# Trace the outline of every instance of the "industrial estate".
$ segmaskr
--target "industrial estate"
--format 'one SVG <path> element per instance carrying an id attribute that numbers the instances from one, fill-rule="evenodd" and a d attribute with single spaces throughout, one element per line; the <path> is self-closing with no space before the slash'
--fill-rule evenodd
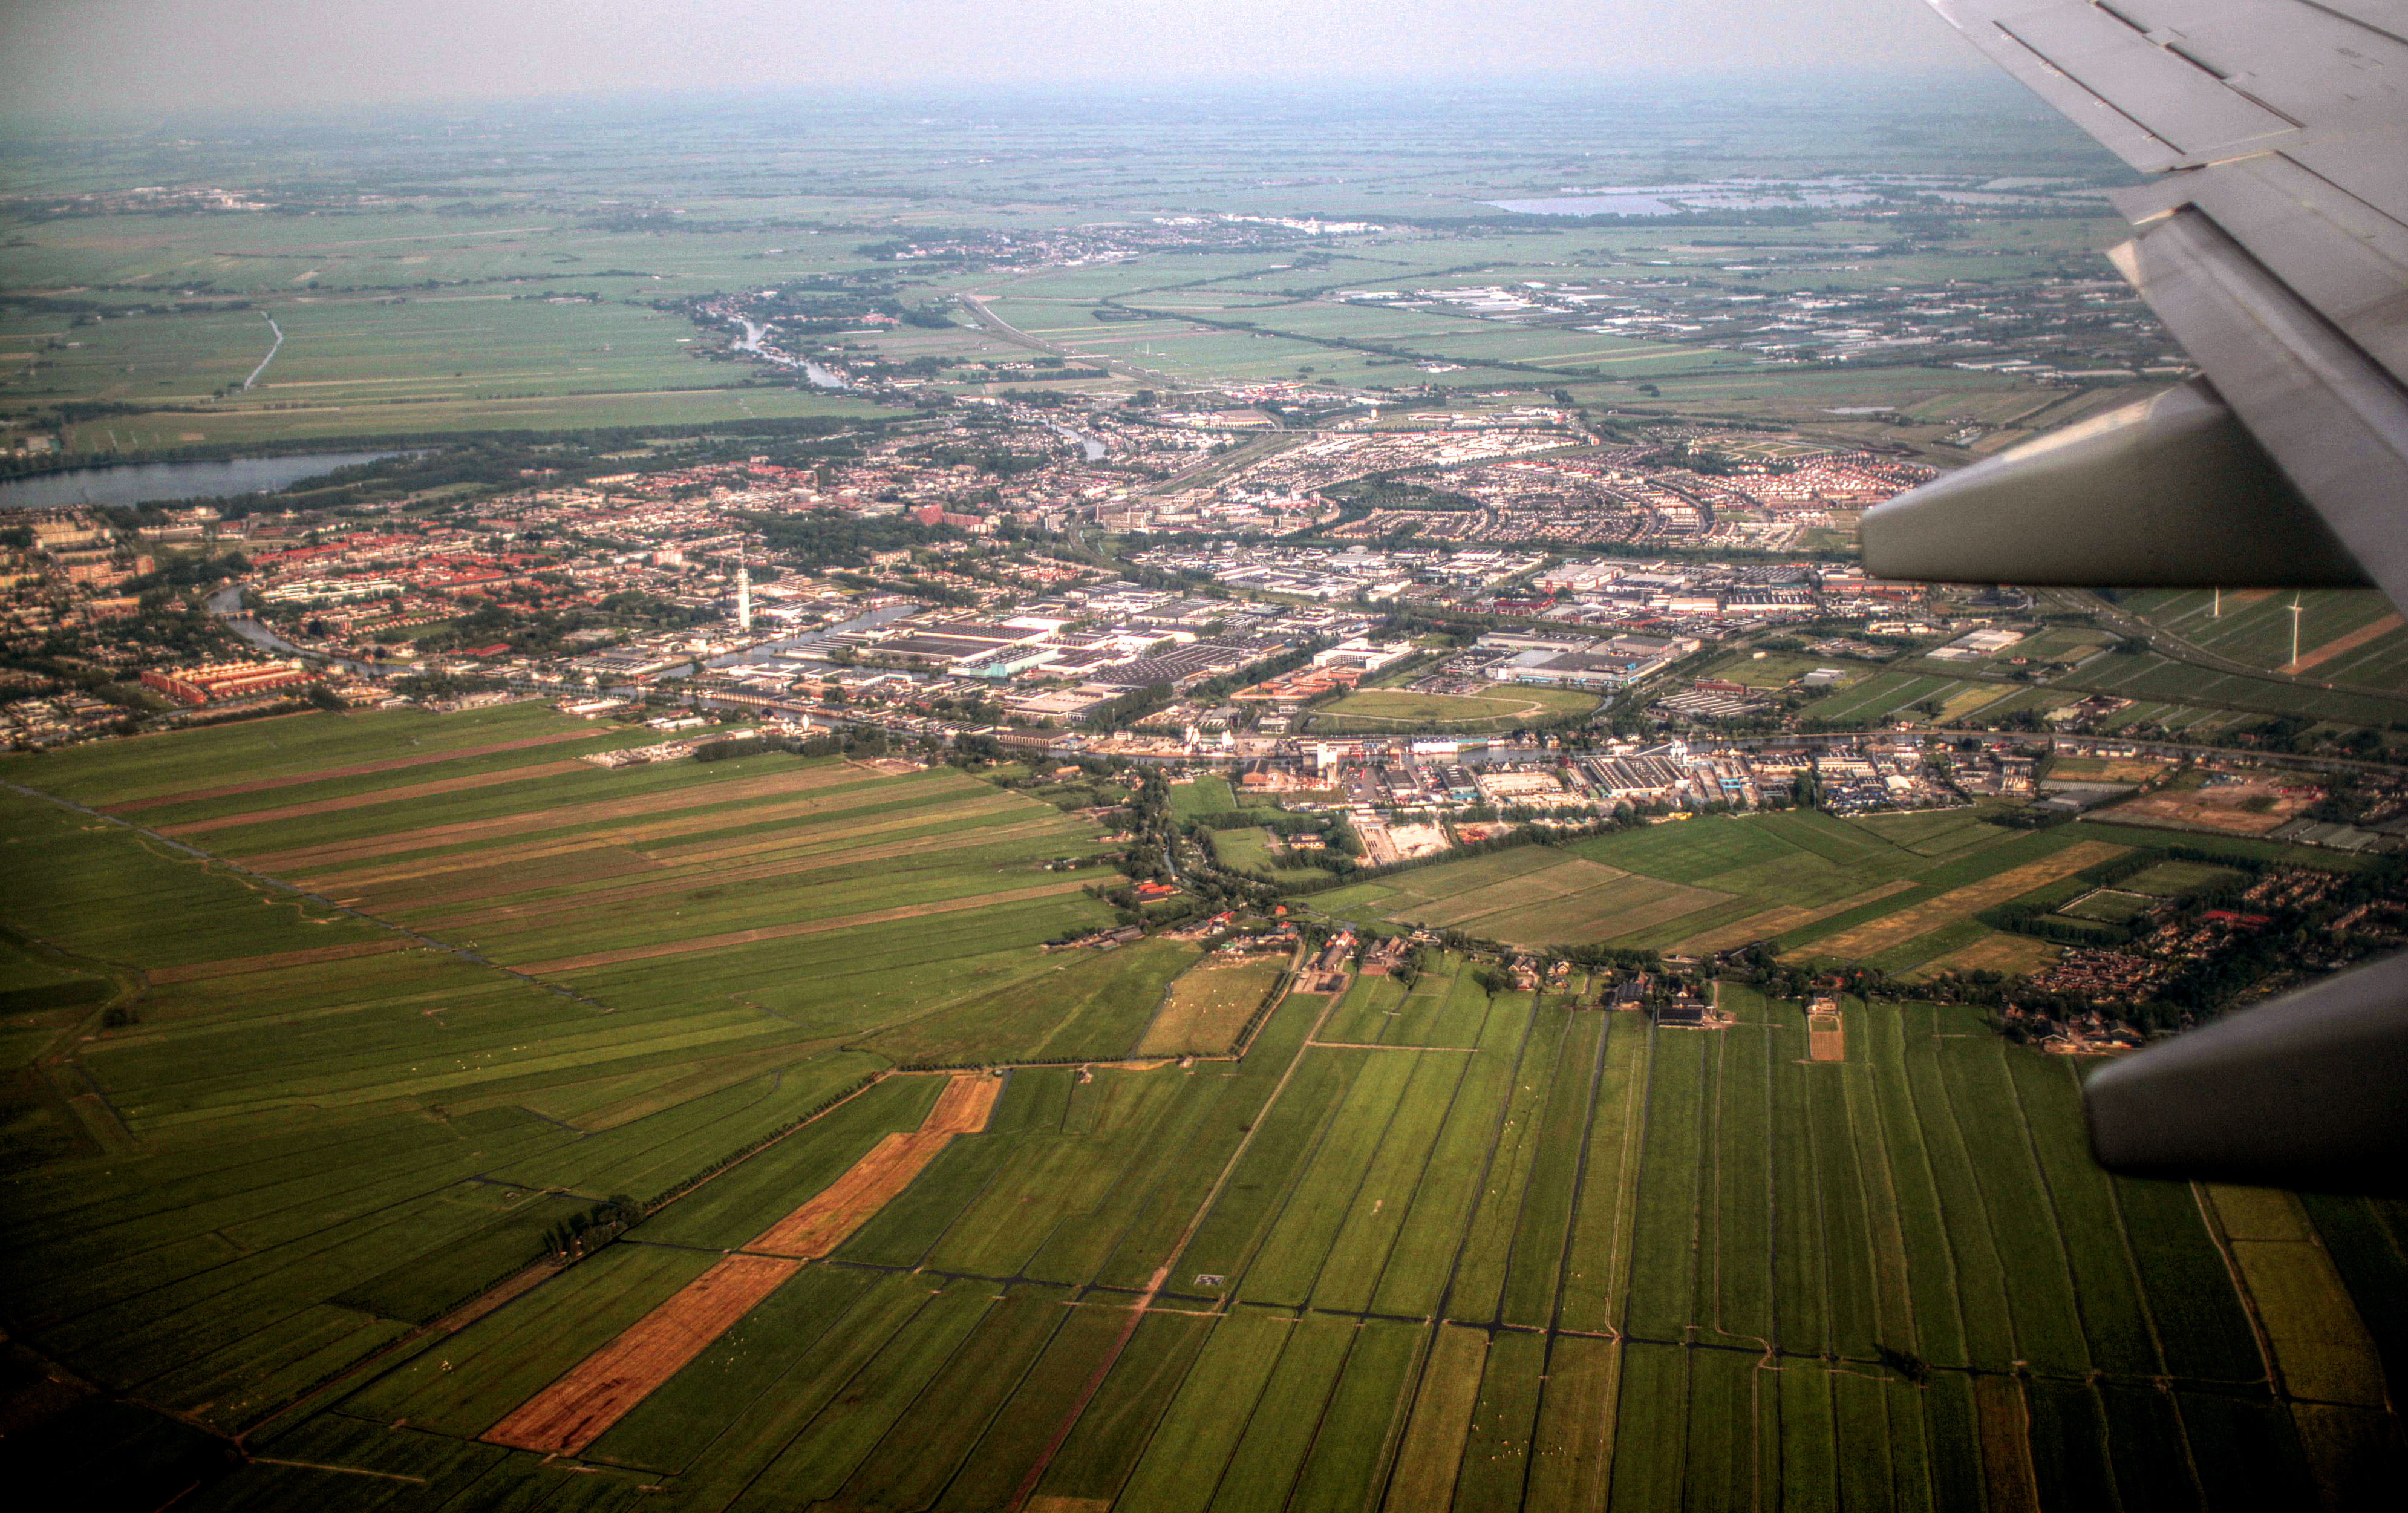
<path id="1" fill-rule="evenodd" d="M 1475 153 L 1438 110 L 1299 128 L 1233 112 L 1182 147 L 1111 117 L 1003 106 L 961 159 L 834 111 L 796 136 L 787 184 L 763 190 L 718 123 L 666 117 L 649 147 L 566 117 L 478 167 L 395 137 L 326 168 L 299 149 L 129 138 L 43 156 L 42 184 L 0 202 L 6 612 L 0 623 L 0 1042 L 7 1046 L 0 1305 L 12 1373 L 0 1446 L 46 1506 L 1016 1510 L 2366 1507 L 2398 1486 L 2408 1331 L 2408 1207 L 2388 1200 L 2110 1177 L 2088 1159 L 2079 1082 L 2092 1066 L 2408 941 L 2408 629 L 2372 593 L 1955 588 L 1868 577 L 1854 548 L 1865 507 L 2188 370 L 2100 258 L 2102 160 L 2052 126 L 1968 109 L 1910 137 L 1897 101 L 1799 117 L 1670 99 L 1576 119 L 1636 156 L 1619 178 L 1537 148 Z M 1504 104 L 1495 133 L 1540 139 L 1541 106 Z"/>

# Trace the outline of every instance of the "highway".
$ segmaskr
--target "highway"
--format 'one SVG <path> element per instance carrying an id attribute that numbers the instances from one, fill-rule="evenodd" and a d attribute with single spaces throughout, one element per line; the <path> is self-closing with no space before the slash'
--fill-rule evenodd
<path id="1" fill-rule="evenodd" d="M 2118 607 L 2089 589 L 2041 590 L 2042 597 L 2070 611 L 2086 614 L 2118 633 L 2143 642 L 2162 656 L 2211 670 L 2251 677 L 2279 679 L 2306 686 L 2386 698 L 2398 698 L 2396 690 L 2301 677 L 2225 657 Z"/>

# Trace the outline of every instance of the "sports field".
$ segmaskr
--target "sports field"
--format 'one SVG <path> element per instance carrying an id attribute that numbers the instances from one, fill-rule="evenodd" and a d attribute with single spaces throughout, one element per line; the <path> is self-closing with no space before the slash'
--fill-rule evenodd
<path id="1" fill-rule="evenodd" d="M 1312 728 L 1321 733 L 1376 733 L 1385 730 L 1444 729 L 1481 733 L 1493 733 L 1594 711 L 1598 698 L 1572 690 L 1500 686 L 1493 693 L 1473 696 L 1416 693 L 1392 689 L 1361 689 L 1348 694 L 1314 715 Z"/>
<path id="2" fill-rule="evenodd" d="M 1153 1508 L 1979 1506 L 1982 1487 L 2033 1487 L 2039 1506 L 2302 1505 L 2389 1423 L 2368 1391 L 2397 1350 L 2402 1212 L 2388 1203 L 2265 1204 L 2102 1176 L 2086 1160 L 2072 1064 L 2008 1047 L 1964 1011 L 1844 1005 L 1838 1059 L 1814 1059 L 1800 1009 L 1724 987 L 1730 1030 L 1680 1030 L 1484 987 L 1461 957 L 1278 1004 L 1238 1061 L 1137 1059 L 1175 1005 L 1217 1023 L 1262 1002 L 1273 965 L 1205 969 L 1177 942 L 1048 955 L 1040 941 L 1107 915 L 1039 863 L 1095 845 L 1093 827 L 944 768 L 906 777 L 784 756 L 562 773 L 552 764 L 595 730 L 528 707 L 469 716 L 318 715 L 7 762 L 0 780 L 124 814 L 0 796 L 9 924 L 10 1031 L 37 1036 L 0 1232 L 10 1335 L 148 1406 L 85 1418 L 36 1498 L 209 1453 L 203 1431 L 243 1434 L 246 1463 L 190 1496 L 192 1507 Z M 1691 915 L 1766 907 L 1735 874 L 1828 864 L 1859 885 L 1892 866 L 1926 900 L 2069 854 L 2075 837 L 1795 816 L 1776 827 L 1694 822 L 1399 874 L 1483 880 L 1416 896 L 1485 918 L 1598 910 L 1641 886 Z M 545 1239 L 610 1198 L 641 1220 L 571 1266 L 533 1266 Z M 246 792 L 215 794 L 196 745 L 253 753 Z M 447 787 L 462 762 L 522 778 Z M 173 843 L 155 828 L 227 819 Z"/>

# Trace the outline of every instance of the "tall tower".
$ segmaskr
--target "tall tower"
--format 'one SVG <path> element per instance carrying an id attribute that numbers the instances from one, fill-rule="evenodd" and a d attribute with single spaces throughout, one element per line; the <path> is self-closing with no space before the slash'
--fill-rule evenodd
<path id="1" fill-rule="evenodd" d="M 735 576 L 737 598 L 737 622 L 739 632 L 749 632 L 752 626 L 752 619 L 750 594 L 749 569 L 739 561 Z"/>

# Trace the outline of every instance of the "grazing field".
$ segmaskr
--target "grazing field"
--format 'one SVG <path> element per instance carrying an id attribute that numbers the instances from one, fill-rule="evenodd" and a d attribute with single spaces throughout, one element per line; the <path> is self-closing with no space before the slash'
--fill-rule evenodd
<path id="1" fill-rule="evenodd" d="M 1215 857 L 1224 868 L 1246 872 L 1281 883 L 1310 882 L 1326 879 L 1329 874 L 1320 868 L 1293 864 L 1292 854 L 1279 847 L 1270 831 L 1258 829 L 1211 831 L 1209 838 Z"/>
<path id="2" fill-rule="evenodd" d="M 1727 901 L 1729 896 L 1630 873 L 1548 849 L 1526 848 L 1433 867 L 1312 896 L 1315 908 L 1358 922 L 1408 921 L 1526 944 L 1571 944 L 1627 934 Z"/>
<path id="3" fill-rule="evenodd" d="M 1226 1054 L 1270 991 L 1284 976 L 1289 963 L 1284 956 L 1249 958 L 1233 964 L 1201 963 L 1175 978 L 1157 1013 L 1134 1048 L 1136 1056 Z"/>
<path id="4" fill-rule="evenodd" d="M 1975 811 L 1963 809 L 1846 820 L 1811 811 L 1712 816 L 1628 829 L 1556 847 L 1531 846 L 1441 864 L 1309 895 L 1312 908 L 1365 926 L 1408 923 L 1526 945 L 1609 944 L 1705 954 L 1759 942 L 1809 957 L 1869 960 L 1887 971 L 1925 969 L 1931 960 L 2000 937 L 1971 918 L 1979 910 L 2031 893 L 2148 840 L 2139 831 L 2019 832 L 1983 823 Z"/>
<path id="5" fill-rule="evenodd" d="M 331 1506 L 1046 1508 L 1967 1506 L 2028 1477 L 2042 1508 L 2203 1505 L 2229 1483 L 2265 1506 L 2302 1506 L 2376 1463 L 2397 1346 L 2400 1210 L 2109 1179 L 2086 1160 L 2074 1065 L 2006 1045 L 1969 1009 L 1843 1001 L 1837 1030 L 1726 981 L 1727 1029 L 1682 1030 L 1506 990 L 1463 955 L 1424 949 L 1421 977 L 1284 999 L 1238 1059 L 1179 1061 L 1154 1035 L 1217 1036 L 1261 1002 L 1283 962 L 1211 968 L 1173 941 L 1048 955 L 1041 941 L 1109 916 L 1083 897 L 1014 898 L 1047 859 L 1094 845 L 1093 828 L 944 769 L 906 777 L 779 756 L 480 784 L 274 818 L 308 782 L 99 815 L 15 792 L 0 797 L 12 990 L 51 994 L 11 1016 L 29 1051 L 25 1154 L 3 1174 L 1 1299 L 12 1339 L 144 1405 L 94 1438 L 242 1433 L 246 1453 L 188 1499 L 209 1511 Z M 2023 833 L 1918 815 L 1873 826 L 1799 814 L 1688 822 L 1420 869 L 1313 901 L 1380 917 L 1446 914 L 1474 933 L 1582 917 L 1585 937 L 1685 939 L 1781 910 L 1846 905 L 1785 931 L 1827 938 L 2122 853 L 2087 826 Z M 390 759 L 394 723 L 317 715 L 284 723 L 318 772 Z M 529 965 L 831 920 L 830 929 L 539 973 Z M 245 816 L 172 847 L 128 823 L 182 803 Z M 179 744 L 252 729 L 152 742 L 165 774 L 121 767 L 126 794 L 191 795 Z M 602 1204 L 630 1224 L 567 1266 L 542 1258 Z M 71 754 L 25 765 L 114 803 Z M 315 882 L 313 898 L 255 874 L 275 857 Z M 363 774 L 397 789 L 443 779 L 404 765 Z M 539 743 L 475 758 L 537 767 L 557 758 Z M 911 1064 L 1010 1069 L 910 1075 Z"/>

